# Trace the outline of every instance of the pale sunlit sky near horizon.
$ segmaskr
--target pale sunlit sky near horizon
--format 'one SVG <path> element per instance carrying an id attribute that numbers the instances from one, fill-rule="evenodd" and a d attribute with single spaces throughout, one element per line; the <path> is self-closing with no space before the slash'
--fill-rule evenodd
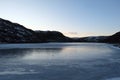
<path id="1" fill-rule="evenodd" d="M 116 32 L 120 31 L 120 0 L 0 0 L 0 16 L 1 18 L 9 20 L 13 22 L 19 23 L 23 25 L 28 28 L 35 30 L 53 30 L 62 32 L 66 35 L 73 37 L 79 36 L 77 37 L 86 36 L 110 35 L 115 33 Z"/>

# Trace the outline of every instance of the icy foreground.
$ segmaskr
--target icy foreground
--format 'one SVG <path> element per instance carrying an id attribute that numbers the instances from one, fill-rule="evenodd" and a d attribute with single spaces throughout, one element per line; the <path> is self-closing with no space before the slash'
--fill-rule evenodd
<path id="1" fill-rule="evenodd" d="M 120 74 L 120 53 L 119 55 L 120 49 L 112 46 L 108 44 L 92 43 L 43 43 L 41 44 L 2 44 L 2 46 L 0 46 L 0 80 L 119 80 Z"/>
<path id="2" fill-rule="evenodd" d="M 109 80 L 120 80 L 120 78 L 112 78 L 110 79 L 106 79 Z"/>

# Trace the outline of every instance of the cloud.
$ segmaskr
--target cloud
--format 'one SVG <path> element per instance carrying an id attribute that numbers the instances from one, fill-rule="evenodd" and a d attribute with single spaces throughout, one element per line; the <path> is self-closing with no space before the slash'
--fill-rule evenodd
<path id="1" fill-rule="evenodd" d="M 79 33 L 75 32 L 68 32 L 67 34 L 77 35 Z"/>

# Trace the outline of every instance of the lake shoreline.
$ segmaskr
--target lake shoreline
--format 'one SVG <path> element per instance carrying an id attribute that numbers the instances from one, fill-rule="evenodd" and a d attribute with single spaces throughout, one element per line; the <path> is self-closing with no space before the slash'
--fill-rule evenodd
<path id="1" fill-rule="evenodd" d="M 37 49 L 38 48 L 45 48 L 43 47 L 48 46 L 48 48 L 53 47 L 51 46 L 55 44 L 59 47 L 62 46 L 72 46 L 67 44 L 73 44 L 71 43 L 75 44 L 79 43 L 77 44 L 82 43 L 87 43 L 85 44 L 90 43 L 96 43 L 98 42 L 48 42 L 46 43 L 1 43 L 0 45 L 0 49 L 5 49 L 3 48 L 7 49 L 5 48 L 9 49 L 20 48 L 20 49 L 25 48 L 31 48 L 29 49 L 33 48 Z M 120 48 L 120 43 L 98 43 L 100 44 L 107 44 L 117 48 Z M 63 44 L 64 44 L 65 45 L 63 45 Z M 35 46 L 36 45 L 38 46 Z"/>

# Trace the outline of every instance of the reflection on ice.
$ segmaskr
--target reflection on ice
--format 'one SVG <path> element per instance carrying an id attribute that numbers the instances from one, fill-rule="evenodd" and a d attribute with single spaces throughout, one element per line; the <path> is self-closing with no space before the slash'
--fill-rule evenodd
<path id="1" fill-rule="evenodd" d="M 78 59 L 79 60 L 86 60 L 100 58 L 108 57 L 112 54 L 107 54 L 112 52 L 112 50 L 108 48 L 103 46 L 104 47 L 95 47 L 97 46 L 92 47 L 78 46 L 77 47 L 73 46 L 72 47 L 56 48 L 48 48 L 44 49 L 44 48 L 38 50 L 34 50 L 32 51 L 28 54 L 24 55 L 23 59 L 30 60 L 30 59 L 33 60 L 42 60 L 40 59 L 45 60 L 43 59 L 48 60 L 56 60 L 54 59 L 59 60 L 72 60 L 70 59 L 74 60 Z"/>
<path id="2" fill-rule="evenodd" d="M 119 80 L 120 72 L 120 53 L 119 55 L 120 49 L 113 48 L 113 47 L 107 44 L 91 43 L 47 43 L 49 44 L 45 43 L 43 44 L 4 44 L 0 45 L 0 80 L 10 80 L 8 79 L 15 80 L 17 77 L 17 80 L 106 80 Z M 110 77 L 115 77 L 113 76 L 118 76 L 118 78 L 112 78 Z"/>
<path id="3" fill-rule="evenodd" d="M 4 72 L 0 72 L 0 75 L 19 75 L 30 74 L 34 74 L 38 72 L 25 72 L 13 71 L 2 71 Z"/>

